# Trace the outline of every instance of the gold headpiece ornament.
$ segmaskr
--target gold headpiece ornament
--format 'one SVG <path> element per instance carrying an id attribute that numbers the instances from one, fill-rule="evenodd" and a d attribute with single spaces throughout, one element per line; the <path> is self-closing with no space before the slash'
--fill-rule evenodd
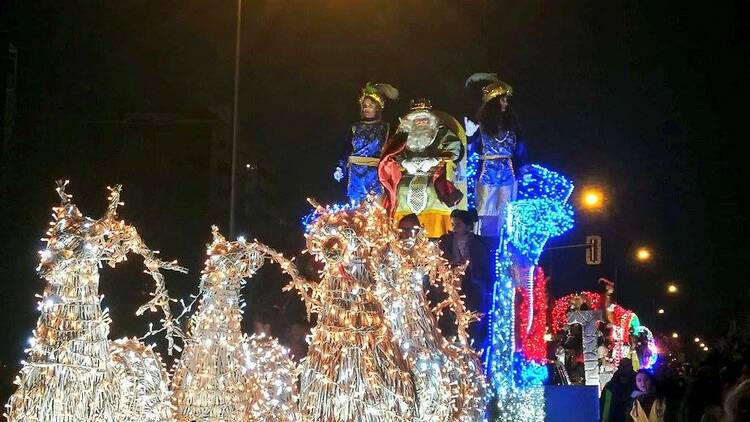
<path id="1" fill-rule="evenodd" d="M 412 99 L 410 102 L 410 112 L 419 111 L 429 111 L 432 109 L 431 100 L 424 98 L 418 99 Z"/>
<path id="2" fill-rule="evenodd" d="M 368 82 L 363 88 L 360 96 L 358 100 L 361 105 L 365 98 L 369 98 L 375 101 L 379 105 L 381 109 L 384 108 L 386 98 L 392 100 L 398 99 L 399 93 L 398 89 L 387 83 L 374 83 Z"/>
<path id="3" fill-rule="evenodd" d="M 482 101 L 485 103 L 495 98 L 503 95 L 512 96 L 513 94 L 513 88 L 508 84 L 500 80 L 496 73 L 475 73 L 468 78 L 465 84 L 467 87 L 475 83 L 483 83 L 485 84 L 482 89 Z"/>

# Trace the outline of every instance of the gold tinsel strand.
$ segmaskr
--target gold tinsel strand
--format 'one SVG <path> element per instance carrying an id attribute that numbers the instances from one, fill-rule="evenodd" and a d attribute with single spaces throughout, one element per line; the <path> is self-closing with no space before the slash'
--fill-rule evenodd
<path id="1" fill-rule="evenodd" d="M 250 336 L 246 351 L 247 363 L 252 379 L 252 384 L 256 386 L 256 394 L 251 404 L 252 420 L 262 422 L 298 422 L 300 418 L 297 402 L 298 398 L 297 380 L 298 374 L 297 365 L 289 358 L 289 351 L 281 346 L 275 338 L 267 336 L 262 333 Z"/>
<path id="2" fill-rule="evenodd" d="M 373 422 L 412 421 L 415 415 L 415 398 L 414 385 L 408 366 L 393 340 L 393 334 L 385 319 L 383 308 L 375 293 L 375 280 L 371 270 L 373 261 L 387 246 L 390 240 L 388 217 L 384 209 L 371 201 L 364 201 L 358 209 L 334 212 L 316 205 L 318 215 L 306 236 L 308 251 L 324 264 L 321 282 L 315 285 L 312 296 L 316 303 L 313 308 L 318 314 L 318 324 L 313 328 L 308 354 L 303 362 L 300 384 L 300 410 L 305 422 L 337 422 L 352 421 Z"/>
<path id="3" fill-rule="evenodd" d="M 455 403 L 455 394 L 450 374 L 453 363 L 445 352 L 448 344 L 437 329 L 436 321 L 430 309 L 423 285 L 430 267 L 425 267 L 423 242 L 411 237 L 404 240 L 393 242 L 378 264 L 377 272 L 378 280 L 376 292 L 383 304 L 386 316 L 401 351 L 408 363 L 415 380 L 417 405 L 417 414 L 414 421 L 448 422 L 452 420 Z"/>
<path id="4" fill-rule="evenodd" d="M 264 255 L 254 244 L 243 241 L 229 242 L 213 226 L 213 241 L 208 247 L 208 255 L 202 275 L 198 310 L 190 320 L 190 329 L 182 358 L 176 363 L 172 386 L 178 421 L 298 421 L 296 398 L 296 367 L 275 340 L 253 336 L 249 338 L 241 332 L 242 310 L 244 306 L 240 293 L 246 278 L 252 277 L 264 262 Z"/>
<path id="5" fill-rule="evenodd" d="M 46 248 L 40 252 L 39 275 L 48 281 L 38 306 L 41 313 L 27 351 L 28 357 L 14 383 L 19 386 L 8 402 L 6 416 L 9 421 L 51 422 L 126 421 L 169 421 L 172 413 L 163 366 L 157 354 L 136 340 L 124 340 L 113 343 L 108 339 L 110 319 L 106 309 L 102 310 L 99 292 L 99 266 L 103 261 L 113 267 L 131 251 L 144 257 L 146 272 L 154 278 L 155 288 L 151 300 L 137 311 L 139 315 L 147 309 L 154 311 L 161 309 L 164 315 L 162 330 L 167 332 L 171 349 L 173 337 L 181 334 L 169 308 L 171 302 L 159 268 L 185 271 L 174 262 L 163 262 L 142 241 L 135 228 L 117 219 L 117 208 L 120 203 L 121 186 L 110 188 L 109 205 L 103 218 L 96 220 L 84 216 L 71 201 L 72 197 L 64 191 L 68 181 L 58 181 L 57 191 L 61 199 L 61 206 L 53 208 L 53 220 L 45 238 Z M 131 394 L 141 395 L 135 399 Z"/>
<path id="6" fill-rule="evenodd" d="M 466 331 L 470 323 L 478 319 L 479 315 L 466 310 L 460 290 L 461 279 L 465 267 L 451 268 L 435 243 L 428 240 L 421 229 L 412 236 L 392 243 L 382 260 L 377 271 L 379 275 L 378 292 L 395 335 L 414 375 L 417 388 L 418 414 L 416 421 L 475 421 L 484 419 L 486 384 L 480 365 L 478 353 L 469 346 Z M 447 341 L 437 329 L 437 319 L 446 307 L 456 315 L 458 338 Z M 425 280 L 444 291 L 448 297 L 436 307 L 437 316 L 431 313 L 425 291 Z"/>
<path id="7" fill-rule="evenodd" d="M 308 251 L 325 264 L 320 284 L 301 278 L 293 264 L 271 249 L 256 243 L 270 259 L 280 263 L 293 280 L 285 289 L 297 288 L 308 306 L 308 311 L 318 313 L 318 325 L 314 327 L 308 356 L 303 363 L 300 404 L 303 420 L 316 422 L 359 421 L 476 421 L 484 419 L 486 384 L 477 353 L 469 345 L 467 331 L 469 324 L 479 318 L 478 314 L 467 311 L 460 293 L 460 282 L 465 266 L 454 269 L 442 257 L 438 247 L 423 235 L 406 242 L 398 241 L 398 233 L 384 208 L 369 198 L 354 210 L 334 211 L 312 202 L 318 216 L 311 224 L 306 238 Z M 439 316 L 446 308 L 456 315 L 458 338 L 449 342 L 436 331 L 435 317 L 429 308 L 421 282 L 423 276 L 447 292 L 447 298 L 432 311 Z"/>

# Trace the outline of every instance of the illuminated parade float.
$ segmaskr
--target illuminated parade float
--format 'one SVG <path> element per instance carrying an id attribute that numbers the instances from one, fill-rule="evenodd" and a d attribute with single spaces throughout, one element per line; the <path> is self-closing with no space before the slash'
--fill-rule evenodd
<path id="1" fill-rule="evenodd" d="M 613 285 L 604 279 L 602 293 L 582 292 L 555 300 L 548 325 L 547 276 L 538 263 L 548 241 L 573 228 L 572 182 L 562 174 L 539 165 L 525 163 L 521 132 L 510 111 L 511 87 L 492 74 L 474 74 L 466 85 L 481 84 L 482 102 L 475 123 L 467 118 L 464 128 L 455 118 L 434 109 L 428 99 L 415 100 L 394 129 L 380 119 L 386 99 L 396 99 L 399 91 L 387 84 L 367 84 L 358 98 L 362 120 L 352 126 L 343 157 L 335 168 L 334 179 L 346 182 L 350 201 L 344 205 L 323 206 L 310 199 L 314 210 L 302 220 L 307 253 L 318 263 L 319 277 L 304 277 L 294 261 L 257 240 L 227 240 L 214 226 L 196 297 L 174 318 L 161 269 L 186 271 L 175 263 L 162 261 L 145 245 L 134 228 L 117 218 L 121 188 L 112 188 L 105 216 L 99 220 L 84 217 L 59 183 L 60 200 L 40 255 L 39 275 L 47 281 L 39 303 L 40 317 L 5 413 L 9 422 L 159 421 L 334 422 L 472 422 L 489 420 L 539 422 L 545 420 L 545 385 L 551 377 L 559 384 L 603 385 L 624 357 L 633 357 L 638 368 L 652 366 L 658 354 L 651 335 L 634 313 L 612 302 Z M 132 252 L 141 256 L 156 285 L 150 301 L 136 311 L 162 311 L 160 327 L 150 327 L 146 336 L 165 332 L 169 352 L 180 351 L 170 372 L 143 338 L 108 339 L 110 319 L 98 291 L 100 265 L 114 266 Z M 297 364 L 277 340 L 262 333 L 243 334 L 243 287 L 266 262 L 276 263 L 290 280 L 282 289 L 299 294 L 311 325 L 306 356 Z M 573 357 L 565 339 L 579 338 L 583 372 L 565 366 Z M 547 346 L 551 335 L 560 340 L 557 361 L 550 372 Z M 487 245 L 486 268 L 480 267 L 478 245 Z M 597 342 L 602 326 L 607 328 L 606 351 Z"/>

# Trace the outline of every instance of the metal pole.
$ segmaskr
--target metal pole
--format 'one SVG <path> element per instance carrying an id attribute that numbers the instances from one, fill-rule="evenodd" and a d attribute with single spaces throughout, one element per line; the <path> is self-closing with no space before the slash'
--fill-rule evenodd
<path id="1" fill-rule="evenodd" d="M 617 287 L 618 281 L 619 266 L 615 266 L 614 273 L 614 279 L 613 281 Z"/>
<path id="2" fill-rule="evenodd" d="M 229 227 L 230 237 L 234 239 L 235 233 L 235 210 L 237 173 L 236 169 L 237 165 L 237 148 L 238 126 L 239 79 L 240 59 L 241 22 L 242 12 L 242 0 L 237 0 L 236 32 L 235 49 L 234 78 L 233 103 L 232 130 L 232 145 L 231 168 L 230 193 L 230 208 Z"/>

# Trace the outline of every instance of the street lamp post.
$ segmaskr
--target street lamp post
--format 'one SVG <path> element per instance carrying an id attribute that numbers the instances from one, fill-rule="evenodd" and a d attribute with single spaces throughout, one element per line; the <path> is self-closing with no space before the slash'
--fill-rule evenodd
<path id="1" fill-rule="evenodd" d="M 233 104 L 232 117 L 232 143 L 231 166 L 230 191 L 230 208 L 229 225 L 230 237 L 234 238 L 236 221 L 235 209 L 236 195 L 237 173 L 236 169 L 237 165 L 237 158 L 238 118 L 239 86 L 240 52 L 242 13 L 242 0 L 237 0 L 236 33 L 235 45 L 234 68 Z"/>

